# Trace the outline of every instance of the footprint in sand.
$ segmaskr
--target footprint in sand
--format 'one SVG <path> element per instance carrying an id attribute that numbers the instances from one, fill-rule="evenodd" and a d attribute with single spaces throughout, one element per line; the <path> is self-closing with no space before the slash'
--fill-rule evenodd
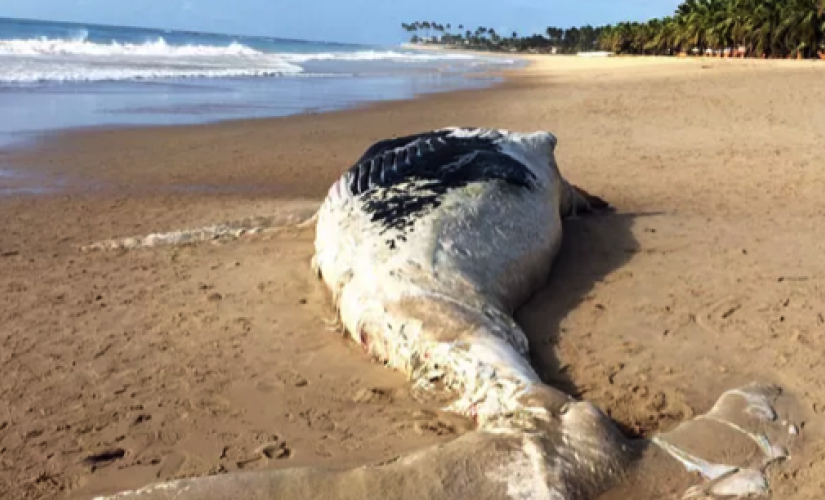
<path id="1" fill-rule="evenodd" d="M 252 452 L 245 451 L 245 446 L 224 446 L 219 457 L 222 467 L 233 469 L 256 469 L 265 465 L 265 463 L 271 460 L 282 460 L 291 458 L 293 454 L 292 449 L 274 433 L 257 432 L 253 440 L 261 444 Z"/>
<path id="2" fill-rule="evenodd" d="M 255 386 L 256 390 L 266 394 L 274 392 L 278 389 L 278 386 L 271 382 L 267 381 L 259 381 Z"/>
<path id="3" fill-rule="evenodd" d="M 160 479 L 173 478 L 178 473 L 185 463 L 188 457 L 184 452 L 174 451 L 163 458 L 163 459 L 156 475 Z"/>
<path id="4" fill-rule="evenodd" d="M 413 426 L 415 432 L 420 435 L 433 435 L 442 436 L 456 434 L 456 428 L 452 425 L 446 422 L 439 420 L 433 420 L 429 421 L 416 422 Z"/>
<path id="5" fill-rule="evenodd" d="M 276 434 L 264 431 L 259 431 L 254 433 L 254 440 L 256 443 L 265 444 L 276 442 L 281 442 L 280 437 Z"/>
<path id="6" fill-rule="evenodd" d="M 290 385 L 296 387 L 304 387 L 309 384 L 308 380 L 299 373 L 295 371 L 289 370 L 291 371 L 284 371 L 277 374 L 276 376 L 279 381 L 285 385 Z"/>
<path id="7" fill-rule="evenodd" d="M 126 450 L 122 448 L 111 448 L 90 455 L 83 460 L 83 463 L 90 466 L 92 472 L 104 467 L 108 466 L 125 457 L 127 454 Z"/>
<path id="8" fill-rule="evenodd" d="M 269 460 L 282 460 L 291 458 L 292 454 L 291 448 L 284 442 L 272 442 L 263 445 L 256 449 L 255 453 L 260 456 Z"/>
<path id="9" fill-rule="evenodd" d="M 352 399 L 353 402 L 361 404 L 391 404 L 394 400 L 392 391 L 379 388 L 362 388 L 356 392 Z"/>

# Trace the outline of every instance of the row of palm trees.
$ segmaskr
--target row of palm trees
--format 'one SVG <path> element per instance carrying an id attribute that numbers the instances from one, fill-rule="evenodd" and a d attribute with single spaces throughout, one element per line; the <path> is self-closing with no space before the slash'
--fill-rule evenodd
<path id="1" fill-rule="evenodd" d="M 423 22 L 417 21 L 412 23 L 402 23 L 402 29 L 408 32 L 412 33 L 420 31 L 426 31 L 430 37 L 433 32 L 439 32 L 444 33 L 452 30 L 452 24 L 439 24 L 435 22 L 425 21 Z M 458 28 L 460 31 L 464 29 L 463 25 L 459 25 Z"/>
<path id="2" fill-rule="evenodd" d="M 524 50 L 549 51 L 554 48 L 557 53 L 570 53 L 580 51 L 592 50 L 597 44 L 601 28 L 595 28 L 591 26 L 576 27 L 565 29 L 553 27 L 547 28 L 546 33 L 520 37 L 516 31 L 506 36 L 498 33 L 493 28 L 481 27 L 465 30 L 464 25 L 457 25 L 457 32 L 453 31 L 451 24 L 440 24 L 433 22 L 415 22 L 413 23 L 402 23 L 402 28 L 409 33 L 413 34 L 411 39 L 412 43 L 430 43 L 488 50 Z"/>
<path id="3" fill-rule="evenodd" d="M 509 40 L 499 35 L 493 28 L 479 27 L 474 30 L 466 30 L 462 24 L 457 25 L 457 31 L 453 32 L 452 24 L 441 24 L 426 21 L 424 22 L 402 23 L 402 28 L 413 35 L 411 39 L 412 43 L 432 43 L 450 45 L 459 45 L 470 48 L 490 49 L 503 44 Z M 513 33 L 510 40 L 518 38 L 517 33 Z"/>
<path id="4" fill-rule="evenodd" d="M 565 53 L 571 53 L 591 51 L 597 48 L 603 27 L 594 27 L 590 25 L 586 25 L 581 27 L 573 27 L 565 29 L 554 27 L 548 27 L 545 32 L 551 46 L 556 47 L 558 52 Z"/>
<path id="5" fill-rule="evenodd" d="M 500 36 L 494 29 L 482 27 L 465 31 L 463 25 L 458 25 L 458 31 L 454 33 L 451 25 L 426 22 L 405 23 L 401 25 L 408 33 L 413 33 L 412 42 L 437 43 L 489 50 L 507 50 L 573 53 L 600 49 L 621 54 L 660 55 L 693 54 L 735 55 L 745 57 L 787 57 L 806 58 L 825 57 L 825 27 L 825 0 L 685 0 L 671 16 L 642 23 L 627 22 L 601 27 L 586 26 L 565 29 L 550 27 L 542 34 L 520 37 L 515 32 L 510 36 Z"/>
<path id="6" fill-rule="evenodd" d="M 789 57 L 806 58 L 817 57 L 825 44 L 825 0 L 687 0 L 677 8 L 673 16 L 641 23 L 623 23 L 603 28 L 600 39 L 602 49 L 620 53 L 665 55 L 678 53 L 697 54 L 724 54 L 754 57 Z"/>

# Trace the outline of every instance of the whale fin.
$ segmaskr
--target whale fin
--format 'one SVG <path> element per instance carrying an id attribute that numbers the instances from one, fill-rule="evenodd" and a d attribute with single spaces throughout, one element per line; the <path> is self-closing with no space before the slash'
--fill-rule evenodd
<path id="1" fill-rule="evenodd" d="M 561 204 L 560 211 L 562 218 L 572 218 L 576 217 L 580 214 L 593 214 L 613 211 L 614 207 L 600 197 L 593 195 L 581 188 L 565 181 L 564 189 L 567 191 L 564 202 Z"/>

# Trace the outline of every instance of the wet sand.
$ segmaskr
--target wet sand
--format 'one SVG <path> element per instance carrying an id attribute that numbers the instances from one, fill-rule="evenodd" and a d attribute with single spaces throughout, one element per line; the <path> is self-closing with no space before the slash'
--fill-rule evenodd
<path id="1" fill-rule="evenodd" d="M 451 125 L 551 130 L 559 137 L 558 158 L 565 176 L 618 207 L 616 215 L 568 221 L 563 248 L 546 288 L 517 314 L 531 340 L 535 368 L 550 383 L 602 406 L 629 434 L 645 435 L 706 410 L 722 391 L 755 379 L 777 382 L 799 399 L 804 414 L 800 452 L 773 474 L 774 498 L 819 499 L 825 488 L 825 370 L 821 365 L 825 322 L 825 177 L 820 156 L 825 137 L 823 65 L 810 62 L 640 59 L 586 59 L 546 57 L 497 86 L 326 114 L 195 126 L 76 131 L 50 137 L 24 150 L 0 152 L 0 165 L 61 188 L 56 194 L 0 196 L 4 224 L 0 247 L 0 498 L 84 498 L 166 479 L 236 470 L 316 465 L 336 467 L 378 462 L 452 438 L 469 429 L 469 423 L 414 401 L 402 376 L 373 363 L 326 324 L 334 316 L 325 291 L 310 272 L 313 228 L 250 237 L 235 242 L 121 252 L 79 252 L 79 246 L 105 239 L 192 227 L 258 215 L 311 213 L 337 176 L 376 139 Z"/>

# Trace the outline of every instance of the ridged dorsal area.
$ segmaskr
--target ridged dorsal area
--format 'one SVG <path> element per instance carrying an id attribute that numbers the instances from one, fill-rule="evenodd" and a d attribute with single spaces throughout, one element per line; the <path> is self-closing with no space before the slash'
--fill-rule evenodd
<path id="1" fill-rule="evenodd" d="M 353 167 L 344 174 L 343 179 L 350 195 L 358 195 L 380 188 L 388 188 L 406 181 L 431 181 L 443 190 L 463 186 L 471 182 L 480 182 L 498 179 L 517 186 L 531 188 L 537 177 L 526 164 L 503 151 L 502 144 L 508 136 L 499 131 L 480 129 L 445 129 L 381 141 L 369 148 Z"/>

